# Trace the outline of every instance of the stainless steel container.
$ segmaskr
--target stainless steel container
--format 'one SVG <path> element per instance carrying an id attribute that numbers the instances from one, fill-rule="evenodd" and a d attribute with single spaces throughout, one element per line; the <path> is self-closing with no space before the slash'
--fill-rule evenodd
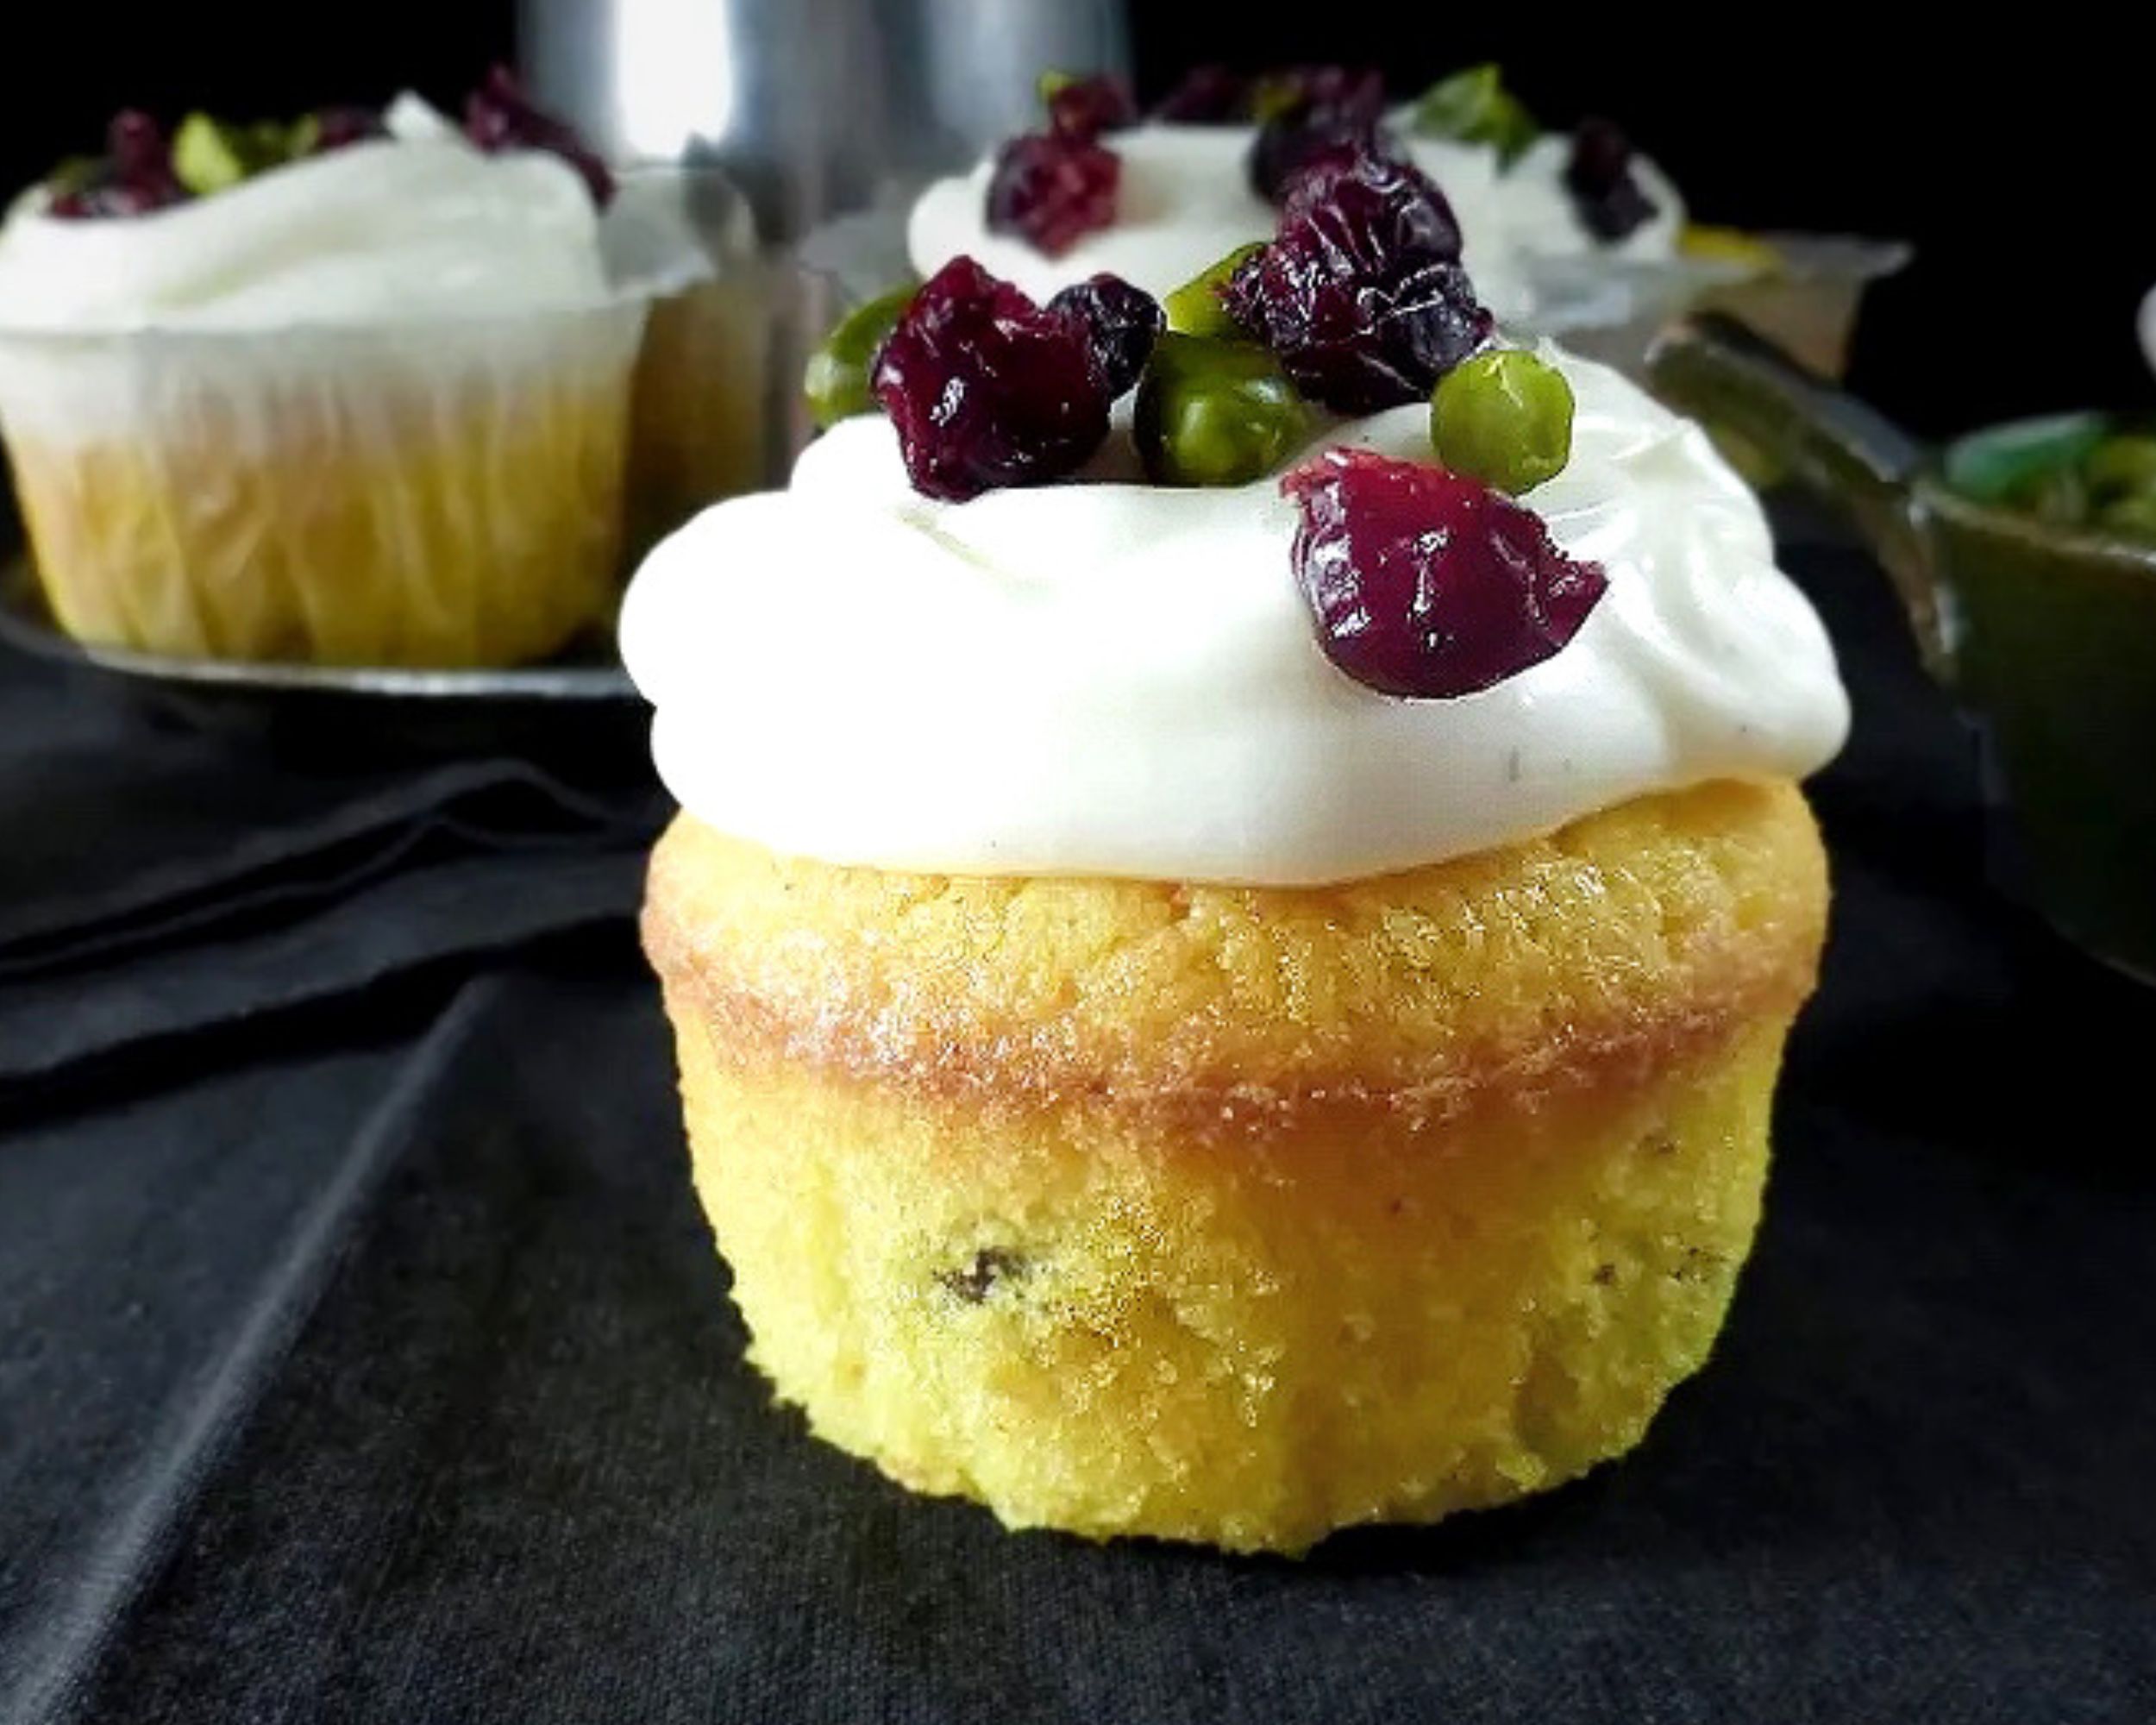
<path id="1" fill-rule="evenodd" d="M 902 202 L 930 178 L 968 164 L 996 141 L 1038 122 L 1034 80 L 1043 69 L 1128 71 L 1128 40 L 1120 0 L 522 0 L 522 58 L 529 85 L 542 101 L 572 118 L 617 160 L 696 160 L 721 166 L 747 191 L 767 241 L 795 240 L 838 216 Z"/>

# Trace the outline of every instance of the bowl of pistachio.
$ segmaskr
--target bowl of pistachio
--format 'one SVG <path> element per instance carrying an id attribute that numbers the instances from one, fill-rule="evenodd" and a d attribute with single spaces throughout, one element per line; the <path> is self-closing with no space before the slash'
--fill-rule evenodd
<path id="1" fill-rule="evenodd" d="M 1902 599 L 1927 661 L 1979 730 L 1998 792 L 1995 809 L 2011 883 L 2067 936 L 2113 965 L 2156 983 L 2156 781 L 2147 765 L 2156 747 L 2156 423 L 2085 411 L 1999 424 L 1928 448 L 1729 317 L 1705 313 L 1666 330 L 1650 358 L 1654 386 L 1668 401 L 1766 451 L 1795 480 L 1840 509 L 1875 550 Z"/>

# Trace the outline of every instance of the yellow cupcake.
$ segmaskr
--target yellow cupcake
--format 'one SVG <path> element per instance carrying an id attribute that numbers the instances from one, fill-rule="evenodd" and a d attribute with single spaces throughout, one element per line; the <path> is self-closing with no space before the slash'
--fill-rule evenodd
<path id="1" fill-rule="evenodd" d="M 346 112 L 326 139 L 323 116 L 239 129 L 191 115 L 169 141 L 145 116 L 116 120 L 105 158 L 74 166 L 14 201 L 0 227 L 0 415 L 34 564 L 59 624 L 85 643 L 187 658 L 426 667 L 492 666 L 544 656 L 611 616 L 618 593 L 631 380 L 645 308 L 611 278 L 601 239 L 601 183 L 547 149 L 524 147 L 531 110 L 505 74 L 473 98 L 488 121 L 484 144 L 410 94 L 374 116 Z"/>
<path id="2" fill-rule="evenodd" d="M 544 656 L 610 618 L 618 596 L 629 389 L 641 310 L 610 305 L 586 311 L 526 312 L 499 324 L 291 332 L 268 338 L 144 333 L 113 337 L 0 336 L 0 396 L 15 482 L 39 575 L 57 622 L 76 639 L 155 654 L 237 660 L 437 667 L 508 664 Z"/>
<path id="3" fill-rule="evenodd" d="M 1754 1232 L 1765 1170 L 1771 1093 L 1788 1024 L 1813 985 L 1827 911 L 1824 856 L 1800 792 L 1775 781 L 1725 781 L 1630 801 L 1545 837 L 1397 875 L 1321 889 L 1260 889 L 1095 879 L 947 877 L 788 861 L 682 816 L 655 854 L 643 929 L 676 1034 L 696 1185 L 730 1264 L 757 1364 L 820 1434 L 916 1489 L 979 1499 L 1008 1523 L 1294 1552 L 1351 1523 L 1426 1520 L 1551 1486 L 1634 1446 L 1668 1392 L 1707 1358 Z"/>

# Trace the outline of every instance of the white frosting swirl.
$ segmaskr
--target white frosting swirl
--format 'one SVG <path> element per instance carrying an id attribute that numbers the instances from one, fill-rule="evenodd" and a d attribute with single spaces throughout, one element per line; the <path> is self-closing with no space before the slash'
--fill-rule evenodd
<path id="1" fill-rule="evenodd" d="M 1635 152 L 1631 168 L 1642 192 L 1654 207 L 1653 214 L 1622 240 L 1605 242 L 1585 226 L 1564 180 L 1574 143 L 1570 135 L 1552 134 L 1538 138 L 1499 179 L 1497 200 L 1506 244 L 1532 264 L 1537 259 L 1597 257 L 1642 263 L 1664 261 L 1677 256 L 1678 238 L 1685 221 L 1685 205 L 1675 185 L 1654 161 Z"/>
<path id="2" fill-rule="evenodd" d="M 583 181 L 564 161 L 537 151 L 486 155 L 417 98 L 404 97 L 389 112 L 392 136 L 322 154 L 259 175 L 226 191 L 141 216 L 65 221 L 48 215 L 41 188 L 18 200 L 0 232 L 0 329 L 111 332 L 152 327 L 222 330 L 403 320 L 596 304 L 608 293 L 597 214 Z"/>
<path id="3" fill-rule="evenodd" d="M 655 706 L 654 756 L 673 794 L 706 824 L 778 850 L 840 862 L 952 873 L 1099 875 L 1276 885 L 1316 885 L 1418 865 L 1520 839 L 1636 795 L 1728 775 L 1803 775 L 1831 757 L 1845 737 L 1849 713 L 1827 637 L 1808 604 L 1777 569 L 1759 505 L 1700 432 L 1608 370 L 1544 347 L 1578 401 L 1570 464 L 1529 499 L 1567 552 L 1602 563 L 1609 590 L 1571 643 L 1549 661 L 1485 693 L 1451 701 L 1394 699 L 1352 682 L 1319 649 L 1290 566 L 1299 512 L 1271 477 L 1239 488 L 1189 491 L 1099 482 L 997 492 L 957 505 L 922 498 L 906 482 L 892 428 L 880 415 L 844 423 L 802 455 L 789 490 L 720 503 L 654 550 L 629 592 L 620 635 L 630 672 Z M 1427 412 L 1413 405 L 1338 427 L 1331 440 L 1427 461 Z"/>
<path id="4" fill-rule="evenodd" d="M 1120 159 L 1116 218 L 1112 225 L 1085 235 L 1062 256 L 1050 259 L 1019 236 L 988 232 L 985 201 L 993 161 L 984 161 L 966 175 L 938 180 L 917 200 L 908 222 L 908 249 L 914 268 L 924 276 L 962 254 L 1039 299 L 1102 271 L 1112 272 L 1160 298 L 1238 247 L 1273 236 L 1278 212 L 1251 189 L 1245 167 L 1254 129 L 1150 122 L 1106 136 L 1102 142 Z M 1500 210 L 1494 157 L 1488 150 L 1441 140 L 1409 138 L 1414 164 L 1440 186 L 1462 229 L 1463 264 L 1484 303 L 1502 317 L 1525 310 L 1526 294 L 1511 256 Z"/>

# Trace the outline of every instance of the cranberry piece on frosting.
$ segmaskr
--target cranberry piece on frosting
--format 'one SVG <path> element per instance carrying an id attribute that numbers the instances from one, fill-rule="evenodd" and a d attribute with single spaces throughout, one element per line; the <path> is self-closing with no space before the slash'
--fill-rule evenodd
<path id="1" fill-rule="evenodd" d="M 1131 92 L 1121 81 L 1101 73 L 1062 83 L 1046 99 L 1050 129 L 1057 135 L 1090 142 L 1106 133 L 1125 129 L 1136 124 L 1139 116 Z"/>
<path id="2" fill-rule="evenodd" d="M 1060 257 L 1085 234 L 1113 223 L 1121 162 L 1112 152 L 1090 140 L 1044 133 L 1023 135 L 1007 141 L 998 153 L 987 193 L 986 218 L 989 231 L 1018 235 L 1048 257 Z"/>
<path id="3" fill-rule="evenodd" d="M 884 343 L 873 373 L 872 390 L 897 430 L 906 468 L 916 489 L 931 497 L 961 501 L 996 487 L 1042 484 L 1069 475 L 1088 460 L 1107 436 L 1110 398 L 1084 319 L 1037 305 L 1018 288 L 991 275 L 971 258 L 961 255 L 925 282 Z"/>
<path id="4" fill-rule="evenodd" d="M 1261 93 L 1270 91 L 1277 107 L 1263 116 L 1246 163 L 1252 190 L 1269 202 L 1281 203 L 1294 177 L 1313 161 L 1345 147 L 1380 150 L 1384 114 L 1384 92 L 1382 75 L 1337 67 L 1312 67 L 1283 73 L 1261 85 Z"/>
<path id="5" fill-rule="evenodd" d="M 1056 293 L 1048 303 L 1048 311 L 1076 319 L 1086 335 L 1099 377 L 1112 401 L 1136 385 L 1166 320 L 1161 304 L 1143 290 L 1112 273 L 1101 273 Z"/>
<path id="6" fill-rule="evenodd" d="M 1459 262 L 1460 231 L 1440 191 L 1410 164 L 1357 147 L 1331 153 L 1291 181 L 1275 240 L 1234 271 L 1222 298 L 1231 316 L 1271 347 L 1300 392 L 1338 412 L 1362 415 L 1426 398 L 1438 379 L 1485 340 L 1493 323 Z"/>
<path id="7" fill-rule="evenodd" d="M 1407 698 L 1451 699 L 1488 690 L 1555 655 L 1571 640 L 1608 588 L 1601 566 L 1570 558 L 1555 545 L 1541 517 L 1478 482 L 1426 464 L 1394 460 L 1367 450 L 1334 448 L 1284 475 L 1281 489 L 1300 505 L 1300 522 L 1293 549 L 1294 568 L 1323 652 L 1347 676 L 1380 693 Z"/>
<path id="8" fill-rule="evenodd" d="M 1564 181 L 1582 222 L 1601 242 L 1613 244 L 1622 241 L 1654 216 L 1658 208 L 1640 186 L 1633 167 L 1634 149 L 1626 135 L 1608 119 L 1592 118 L 1583 121 L 1576 130 Z"/>
<path id="9" fill-rule="evenodd" d="M 466 135 L 482 150 L 491 154 L 519 149 L 542 150 L 560 156 L 583 177 L 596 204 L 603 208 L 611 201 L 615 188 L 611 172 L 573 127 L 533 105 L 512 72 L 499 66 L 491 71 L 485 83 L 467 99 Z"/>
<path id="10" fill-rule="evenodd" d="M 137 110 L 117 114 L 108 128 L 106 156 L 102 164 L 91 164 L 84 178 L 55 191 L 47 206 L 49 214 L 65 219 L 91 219 L 140 216 L 185 201 L 191 196 L 173 172 L 170 139 L 153 117 Z"/>

